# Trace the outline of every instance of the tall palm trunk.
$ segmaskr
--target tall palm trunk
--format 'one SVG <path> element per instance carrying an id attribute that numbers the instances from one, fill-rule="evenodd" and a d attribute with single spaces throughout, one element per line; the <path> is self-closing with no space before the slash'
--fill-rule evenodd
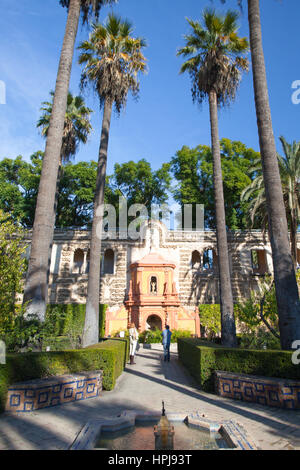
<path id="1" fill-rule="evenodd" d="M 104 202 L 104 196 L 106 173 L 108 144 L 112 110 L 112 102 L 106 99 L 104 107 L 101 137 L 97 170 L 96 189 L 94 203 L 92 228 L 90 250 L 90 266 L 89 270 L 85 322 L 83 336 L 83 347 L 97 343 L 99 339 L 99 307 L 100 285 L 101 240 L 103 221 L 103 213 L 102 209 Z"/>
<path id="2" fill-rule="evenodd" d="M 211 134 L 213 165 L 214 197 L 215 203 L 215 213 L 217 240 L 218 254 L 219 280 L 220 301 L 221 315 L 221 325 L 222 345 L 229 347 L 237 347 L 236 336 L 236 332 L 233 305 L 233 301 L 228 251 L 227 235 L 226 230 L 225 212 L 222 174 L 218 125 L 218 114 L 217 95 L 213 90 L 209 94 L 209 106 L 210 112 Z"/>
<path id="3" fill-rule="evenodd" d="M 297 266 L 297 236 L 298 222 L 297 211 L 293 209 L 291 209 L 290 214 L 290 241 L 292 257 L 294 265 L 295 270 Z"/>
<path id="4" fill-rule="evenodd" d="M 254 87 L 256 110 L 263 171 L 267 205 L 270 237 L 271 241 L 277 304 L 278 305 L 279 325 L 282 349 L 290 349 L 293 341 L 300 338 L 300 305 L 294 267 L 289 244 L 287 221 L 283 198 L 282 189 L 277 158 L 271 118 L 262 41 L 259 0 L 248 0 L 248 11 Z"/>
<path id="5" fill-rule="evenodd" d="M 26 310 L 27 315 L 37 315 L 42 321 L 45 316 L 47 297 L 49 269 L 55 219 L 54 209 L 55 201 L 56 187 L 60 158 L 69 85 L 75 43 L 78 27 L 81 8 L 81 0 L 70 0 L 68 16 L 57 77 L 52 113 L 48 132 L 37 201 L 32 236 L 31 251 L 24 294 L 24 303 L 28 302 Z"/>

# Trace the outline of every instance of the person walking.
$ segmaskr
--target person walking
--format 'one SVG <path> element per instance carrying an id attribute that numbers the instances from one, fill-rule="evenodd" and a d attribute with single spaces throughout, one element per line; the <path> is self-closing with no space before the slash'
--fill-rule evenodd
<path id="1" fill-rule="evenodd" d="M 170 346 L 172 333 L 170 330 L 169 325 L 166 325 L 165 328 L 162 333 L 162 342 L 164 350 L 164 362 L 168 361 L 169 363 L 170 361 Z"/>
<path id="2" fill-rule="evenodd" d="M 131 323 L 130 326 L 129 330 L 130 344 L 130 365 L 132 365 L 136 364 L 134 361 L 134 357 L 136 350 L 139 335 L 134 323 Z"/>

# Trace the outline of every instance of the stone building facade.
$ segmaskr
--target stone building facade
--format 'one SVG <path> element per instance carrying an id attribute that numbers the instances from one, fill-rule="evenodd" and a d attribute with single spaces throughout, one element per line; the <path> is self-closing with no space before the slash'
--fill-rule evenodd
<path id="1" fill-rule="evenodd" d="M 143 237 L 136 241 L 118 234 L 113 239 L 108 232 L 106 239 L 102 241 L 102 251 L 100 291 L 100 303 L 108 305 L 106 316 L 106 334 L 126 328 L 129 321 L 134 320 L 140 331 L 153 326 L 163 327 L 167 320 L 173 328 L 189 329 L 195 334 L 199 333 L 197 309 L 200 303 L 208 304 L 219 302 L 217 257 L 218 257 L 215 231 L 178 231 L 168 230 L 161 222 L 157 221 L 143 227 Z M 49 303 L 86 303 L 86 298 L 89 264 L 90 231 L 81 230 L 55 230 L 52 252 L 48 296 Z M 251 290 L 257 289 L 259 277 L 267 273 L 272 273 L 272 262 L 271 249 L 267 234 L 257 231 L 237 231 L 228 233 L 228 242 L 232 285 L 234 301 L 248 297 Z M 137 272 L 143 270 L 148 272 L 148 281 L 142 281 L 142 276 L 137 276 Z M 158 283 L 156 287 L 158 298 L 151 291 L 151 278 Z M 300 238 L 297 251 L 300 259 Z"/>

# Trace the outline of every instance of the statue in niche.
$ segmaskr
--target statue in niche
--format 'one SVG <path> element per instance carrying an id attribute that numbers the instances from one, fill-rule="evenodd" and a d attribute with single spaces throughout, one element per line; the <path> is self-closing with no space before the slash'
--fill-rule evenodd
<path id="1" fill-rule="evenodd" d="M 157 293 L 157 278 L 153 276 L 152 278 L 151 276 L 150 287 L 150 292 L 153 293 Z"/>

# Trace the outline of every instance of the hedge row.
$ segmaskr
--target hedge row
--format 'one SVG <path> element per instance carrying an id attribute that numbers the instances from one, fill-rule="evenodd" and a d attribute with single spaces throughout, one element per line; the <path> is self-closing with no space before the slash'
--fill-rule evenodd
<path id="1" fill-rule="evenodd" d="M 14 383 L 35 379 L 44 378 L 56 375 L 75 373 L 92 370 L 103 370 L 103 388 L 106 390 L 112 390 L 118 377 L 122 372 L 125 366 L 129 348 L 127 340 L 104 340 L 104 341 L 92 347 L 80 350 L 74 350 L 50 352 L 15 354 L 8 354 L 6 357 L 6 365 L 0 365 L 0 411 L 4 411 L 8 387 Z"/>
<path id="2" fill-rule="evenodd" d="M 268 377 L 272 377 L 292 379 L 300 379 L 300 366 L 292 364 L 292 351 L 258 350 L 250 350 L 234 348 L 226 348 L 197 339 L 178 339 L 178 351 L 179 359 L 197 381 L 204 391 L 214 392 L 214 371 L 217 370 Z"/>
<path id="3" fill-rule="evenodd" d="M 78 334 L 82 334 L 85 318 L 85 304 L 48 304 L 46 311 L 46 319 L 53 323 L 53 336 L 65 336 L 71 331 L 77 330 Z M 105 312 L 108 306 L 104 304 L 99 304 L 99 337 L 103 337 L 105 333 Z"/>

